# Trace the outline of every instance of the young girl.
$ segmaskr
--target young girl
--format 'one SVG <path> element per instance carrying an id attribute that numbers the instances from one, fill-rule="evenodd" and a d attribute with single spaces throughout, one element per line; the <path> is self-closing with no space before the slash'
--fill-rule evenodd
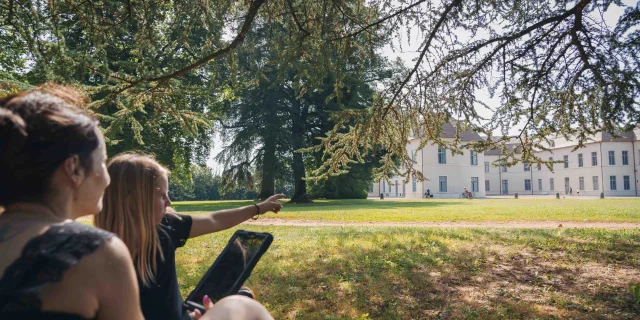
<path id="1" fill-rule="evenodd" d="M 149 156 L 132 153 L 125 153 L 117 156 L 110 161 L 107 167 L 112 181 L 105 193 L 103 210 L 95 219 L 95 225 L 119 236 L 127 246 L 133 258 L 140 288 L 140 295 L 142 310 L 146 319 L 160 319 L 179 320 L 186 316 L 182 308 L 182 300 L 177 281 L 175 261 L 175 250 L 185 244 L 187 239 L 231 228 L 257 215 L 272 211 L 276 213 L 283 207 L 278 200 L 285 197 L 281 194 L 275 195 L 258 204 L 233 209 L 223 210 L 204 215 L 191 216 L 167 213 L 167 209 L 171 204 L 168 194 L 168 170 Z M 194 318 L 200 314 L 192 314 Z"/>

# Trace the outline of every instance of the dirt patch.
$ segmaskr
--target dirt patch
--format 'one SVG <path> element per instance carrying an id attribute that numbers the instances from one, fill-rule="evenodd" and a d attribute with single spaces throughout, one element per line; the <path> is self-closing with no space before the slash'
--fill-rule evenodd
<path id="1" fill-rule="evenodd" d="M 243 224 L 255 225 L 278 226 L 307 226 L 311 227 L 334 226 L 356 227 L 361 226 L 400 227 L 425 227 L 448 228 L 516 228 L 539 229 L 564 228 L 593 228 L 616 229 L 635 229 L 640 228 L 640 223 L 612 222 L 579 222 L 575 221 L 571 222 L 561 221 L 512 221 L 506 222 L 492 221 L 470 222 L 342 222 L 328 221 L 306 220 L 289 220 L 273 218 L 266 218 L 257 220 L 248 220 Z"/>
<path id="2" fill-rule="evenodd" d="M 457 268 L 448 268 L 438 272 L 430 272 L 436 294 L 446 300 L 446 306 L 430 311 L 442 318 L 497 318 L 521 318 L 524 314 L 526 318 L 558 318 L 591 319 L 595 318 L 610 319 L 638 319 L 638 309 L 632 305 L 629 292 L 629 284 L 640 278 L 640 270 L 634 266 L 598 261 L 581 261 L 576 263 L 575 257 L 569 257 L 561 252 L 543 252 L 540 256 L 524 249 L 514 256 L 507 247 L 493 247 L 491 254 L 485 257 L 477 254 L 474 258 L 483 261 L 475 272 L 457 264 Z"/>

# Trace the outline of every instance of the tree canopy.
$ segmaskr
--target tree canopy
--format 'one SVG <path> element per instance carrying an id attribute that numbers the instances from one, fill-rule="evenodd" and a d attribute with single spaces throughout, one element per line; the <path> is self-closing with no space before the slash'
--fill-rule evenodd
<path id="1" fill-rule="evenodd" d="M 134 137 L 138 144 L 167 140 L 157 148 L 173 147 L 177 158 L 190 160 L 205 151 L 213 124 L 229 101 L 235 100 L 236 84 L 250 79 L 238 78 L 236 50 L 254 28 L 277 20 L 287 32 L 266 33 L 262 39 L 278 44 L 277 66 L 282 70 L 291 68 L 310 81 L 300 83 L 299 91 L 316 89 L 330 72 L 335 74 L 334 94 L 339 103 L 344 82 L 337 61 L 349 59 L 372 60 L 381 46 L 410 33 L 421 36 L 417 59 L 404 71 L 376 83 L 377 94 L 369 107 L 361 110 L 346 109 L 335 114 L 336 123 L 315 150 L 324 152 L 323 165 L 311 175 L 318 179 L 343 173 L 355 162 L 364 161 L 363 155 L 383 150 L 386 154 L 375 175 L 380 177 L 398 173 L 419 176 L 405 150 L 408 137 L 419 136 L 423 145 L 435 143 L 457 151 L 464 147 L 478 151 L 505 146 L 509 129 L 521 126 L 522 158 L 511 157 L 511 161 L 540 162 L 531 151 L 546 148 L 545 141 L 554 135 L 576 137 L 581 145 L 594 133 L 635 127 L 640 119 L 638 69 L 640 4 L 626 5 L 621 0 L 531 1 L 334 0 L 152 1 L 56 1 L 0 0 L 0 74 L 3 89 L 54 81 L 82 86 L 93 97 L 92 108 L 102 117 L 106 134 L 112 144 Z M 454 122 L 460 133 L 469 129 L 490 136 L 504 136 L 490 141 L 444 141 L 439 134 L 444 122 Z M 604 13 L 615 6 L 625 9 L 615 24 L 605 20 Z M 487 92 L 499 102 L 490 105 L 480 99 L 480 92 Z M 479 108 L 488 108 L 493 116 L 486 118 L 480 115 Z M 144 131 L 158 131 L 145 138 Z M 398 167 L 409 168 L 400 173 Z"/>

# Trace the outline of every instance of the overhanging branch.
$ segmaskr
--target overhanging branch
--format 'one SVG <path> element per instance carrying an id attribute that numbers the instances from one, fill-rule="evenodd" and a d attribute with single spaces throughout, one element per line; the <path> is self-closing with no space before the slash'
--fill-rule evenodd
<path id="1" fill-rule="evenodd" d="M 430 47 L 431 42 L 439 30 L 449 13 L 453 8 L 461 3 L 461 0 L 454 0 L 446 7 L 440 18 L 429 35 L 422 51 L 414 66 L 414 67 L 401 84 L 396 90 L 393 97 L 386 107 L 382 114 L 382 118 L 384 118 L 401 92 L 402 90 L 417 70 L 421 63 L 426 53 Z"/>
<path id="2" fill-rule="evenodd" d="M 170 74 L 155 78 L 149 79 L 146 81 L 152 81 L 165 82 L 173 78 L 175 78 L 195 69 L 219 56 L 220 56 L 229 52 L 236 48 L 239 44 L 243 42 L 260 8 L 267 0 L 253 0 L 249 9 L 247 15 L 240 32 L 236 36 L 232 42 L 226 47 L 216 51 L 209 55 L 204 57 L 192 64 L 186 67 L 176 71 Z"/>
<path id="3" fill-rule="evenodd" d="M 392 14 L 362 28 L 358 30 L 343 36 L 331 39 L 328 41 L 336 41 L 355 36 L 371 28 L 383 23 L 388 20 L 393 18 L 409 10 L 418 5 L 427 1 L 428 0 L 421 0 L 417 2 Z M 455 2 L 460 2 L 459 0 Z"/>

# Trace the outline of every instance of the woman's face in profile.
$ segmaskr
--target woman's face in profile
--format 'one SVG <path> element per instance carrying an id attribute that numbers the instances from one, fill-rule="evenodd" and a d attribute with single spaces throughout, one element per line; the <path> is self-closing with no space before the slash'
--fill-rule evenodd
<path id="1" fill-rule="evenodd" d="M 87 215 L 93 215 L 99 213 L 102 209 L 104 192 L 110 182 L 110 177 L 107 170 L 106 163 L 107 158 L 105 142 L 102 134 L 96 125 L 96 130 L 99 142 L 98 147 L 92 152 L 90 157 L 91 169 L 86 171 L 86 176 L 84 180 L 79 186 L 77 192 L 77 199 L 74 199 L 74 211 L 75 217 Z"/>

